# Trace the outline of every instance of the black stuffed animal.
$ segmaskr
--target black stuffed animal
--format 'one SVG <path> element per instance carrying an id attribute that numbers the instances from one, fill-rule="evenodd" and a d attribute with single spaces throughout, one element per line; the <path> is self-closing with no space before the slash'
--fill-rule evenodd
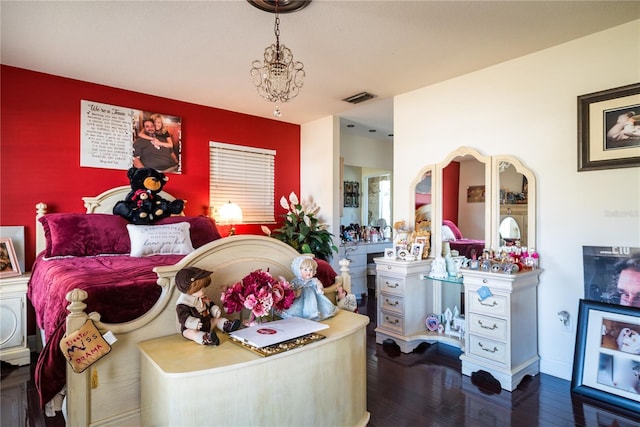
<path id="1" fill-rule="evenodd" d="M 113 213 L 123 217 L 132 224 L 151 224 L 163 218 L 176 214 L 180 214 L 184 207 L 184 201 L 180 199 L 169 201 L 159 195 L 168 179 L 165 174 L 150 168 L 135 168 L 133 167 L 128 170 L 127 175 L 130 181 L 131 189 L 124 201 L 118 201 L 113 209 Z"/>

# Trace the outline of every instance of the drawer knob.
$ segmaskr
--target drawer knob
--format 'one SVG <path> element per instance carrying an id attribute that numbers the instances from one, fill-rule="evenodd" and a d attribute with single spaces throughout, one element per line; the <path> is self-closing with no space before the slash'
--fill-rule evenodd
<path id="1" fill-rule="evenodd" d="M 490 330 L 495 330 L 497 328 L 497 324 L 493 323 L 495 324 L 492 326 L 487 326 L 483 324 L 481 320 L 478 320 L 477 322 L 480 326 L 482 328 Z"/>
<path id="2" fill-rule="evenodd" d="M 493 300 L 491 304 L 483 302 L 484 301 L 478 298 L 478 301 L 481 305 L 489 307 L 494 307 L 498 305 L 498 302 L 495 300 Z"/>
<path id="3" fill-rule="evenodd" d="M 385 317 L 385 321 L 386 323 L 395 324 L 397 325 L 399 322 L 399 320 L 398 319 L 394 319 L 392 322 L 388 317 Z"/>
<path id="4" fill-rule="evenodd" d="M 391 266 L 387 266 L 387 269 L 390 270 L 394 267 Z"/>
<path id="5" fill-rule="evenodd" d="M 494 353 L 498 351 L 498 348 L 494 346 L 494 348 L 493 349 L 487 348 L 485 348 L 481 342 L 477 345 L 483 350 L 492 353 Z"/>
<path id="6" fill-rule="evenodd" d="M 386 299 L 385 300 L 386 304 L 396 306 L 400 303 L 397 300 L 392 302 L 390 300 Z"/>
<path id="7" fill-rule="evenodd" d="M 393 283 L 385 282 L 387 286 L 387 287 L 392 288 L 396 288 L 400 285 L 396 282 L 397 283 Z"/>
<path id="8" fill-rule="evenodd" d="M 488 279 L 485 278 L 481 281 L 486 284 L 487 282 L 488 284 Z"/>

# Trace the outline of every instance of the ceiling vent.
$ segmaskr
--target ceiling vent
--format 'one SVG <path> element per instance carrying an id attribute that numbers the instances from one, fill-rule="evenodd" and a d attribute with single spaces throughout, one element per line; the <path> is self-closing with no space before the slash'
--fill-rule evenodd
<path id="1" fill-rule="evenodd" d="M 360 93 L 359 93 L 343 99 L 343 101 L 350 102 L 348 103 L 356 104 L 369 100 L 378 96 L 367 92 L 362 92 Z"/>

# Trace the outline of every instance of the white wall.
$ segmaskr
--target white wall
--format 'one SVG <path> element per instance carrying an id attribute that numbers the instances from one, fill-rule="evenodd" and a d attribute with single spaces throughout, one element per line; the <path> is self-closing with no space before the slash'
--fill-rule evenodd
<path id="1" fill-rule="evenodd" d="M 640 247 L 640 168 L 630 168 L 583 172 L 577 172 L 577 96 L 633 83 L 640 81 L 640 20 L 615 28 L 396 97 L 394 103 L 394 221 L 413 219 L 413 208 L 409 203 L 410 184 L 426 165 L 440 162 L 451 151 L 461 146 L 473 147 L 485 155 L 511 154 L 518 158 L 536 174 L 538 184 L 537 233 L 536 240 L 543 271 L 538 292 L 539 349 L 542 372 L 566 379 L 571 377 L 578 303 L 583 296 L 582 245 L 605 246 L 612 245 Z M 570 311 L 573 322 L 572 333 L 563 331 L 556 314 L 562 310 Z"/>
<path id="2" fill-rule="evenodd" d="M 330 116 L 302 125 L 301 130 L 301 158 L 300 197 L 304 200 L 313 199 L 320 208 L 318 215 L 321 221 L 331 225 L 331 232 L 334 236 L 334 242 L 339 245 L 339 234 L 340 214 L 339 205 L 340 197 L 339 190 L 340 173 L 339 118 Z M 334 253 L 333 261 L 337 267 L 337 254 Z"/>

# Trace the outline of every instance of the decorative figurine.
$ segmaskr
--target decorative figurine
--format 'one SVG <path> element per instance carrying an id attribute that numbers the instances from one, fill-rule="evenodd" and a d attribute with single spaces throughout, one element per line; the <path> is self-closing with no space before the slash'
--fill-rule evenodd
<path id="1" fill-rule="evenodd" d="M 221 316 L 221 310 L 204 293 L 205 289 L 211 284 L 211 276 L 212 272 L 195 267 L 186 267 L 177 272 L 175 279 L 176 286 L 181 293 L 176 302 L 176 307 L 178 332 L 184 337 L 202 345 L 219 345 L 219 339 L 215 331 L 215 327 L 227 333 L 237 330 L 240 326 L 240 320 L 229 320 Z"/>
<path id="2" fill-rule="evenodd" d="M 338 309 L 324 294 L 323 286 L 319 279 L 315 277 L 317 269 L 317 263 L 312 256 L 306 255 L 296 257 L 293 261 L 291 268 L 296 277 L 290 282 L 296 294 L 296 298 L 290 308 L 277 313 L 283 318 L 298 317 L 314 320 L 322 320 L 334 316 Z"/>
<path id="3" fill-rule="evenodd" d="M 348 294 L 341 284 L 336 289 L 337 294 L 336 298 L 337 302 L 337 306 L 338 308 L 358 313 L 357 304 L 357 300 L 355 294 Z"/>

